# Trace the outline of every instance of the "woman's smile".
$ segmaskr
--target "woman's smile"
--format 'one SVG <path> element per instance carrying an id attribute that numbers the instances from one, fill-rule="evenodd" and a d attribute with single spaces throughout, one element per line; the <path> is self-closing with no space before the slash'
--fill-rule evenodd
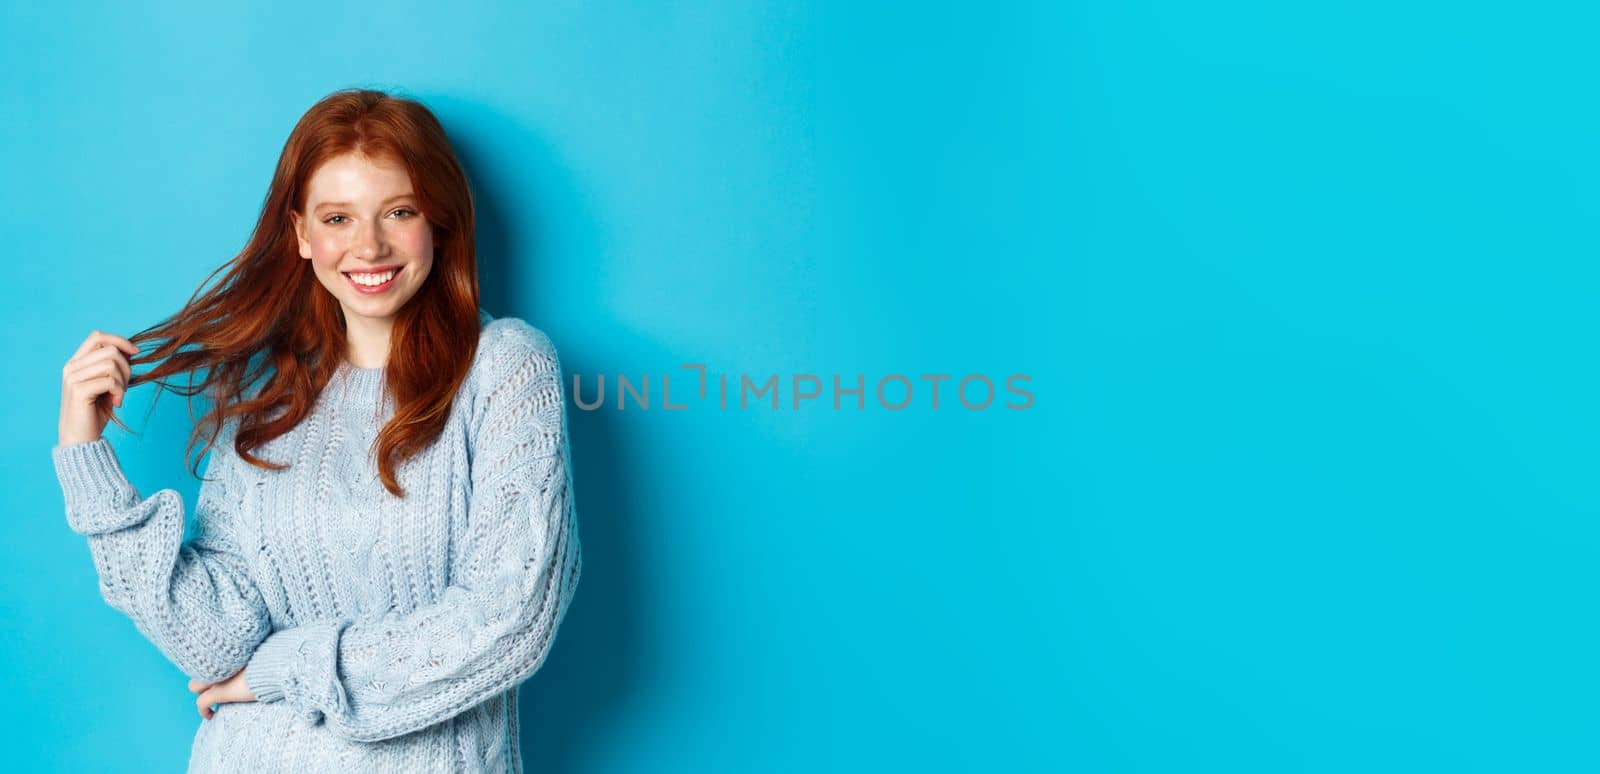
<path id="1" fill-rule="evenodd" d="M 386 291 L 395 284 L 395 280 L 406 267 L 402 266 L 397 268 L 390 268 L 382 271 L 342 272 L 347 280 L 356 291 L 368 295 L 380 294 Z"/>

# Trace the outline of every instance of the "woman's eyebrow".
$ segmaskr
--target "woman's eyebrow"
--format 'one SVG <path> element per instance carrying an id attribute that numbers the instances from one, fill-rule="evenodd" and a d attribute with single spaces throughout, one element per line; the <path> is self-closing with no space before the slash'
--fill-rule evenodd
<path id="1" fill-rule="evenodd" d="M 348 207 L 353 206 L 349 203 L 345 202 L 321 202 L 314 209 L 319 210 L 328 207 Z M 414 194 L 407 193 L 393 196 L 385 200 L 382 204 L 387 205 L 388 203 L 403 199 L 414 197 Z"/>

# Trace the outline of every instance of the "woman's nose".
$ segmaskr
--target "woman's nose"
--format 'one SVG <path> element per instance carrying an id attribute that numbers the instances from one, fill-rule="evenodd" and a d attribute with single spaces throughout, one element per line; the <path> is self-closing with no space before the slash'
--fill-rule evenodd
<path id="1" fill-rule="evenodd" d="M 355 240 L 351 247 L 351 252 L 358 257 L 375 257 L 381 252 L 382 244 L 382 233 L 376 224 L 358 226 L 356 230 Z"/>

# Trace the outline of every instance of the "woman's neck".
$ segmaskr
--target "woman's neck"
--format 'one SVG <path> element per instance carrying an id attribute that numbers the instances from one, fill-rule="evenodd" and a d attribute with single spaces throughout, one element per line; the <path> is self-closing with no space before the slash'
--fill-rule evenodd
<path id="1" fill-rule="evenodd" d="M 376 321 L 359 317 L 347 316 L 347 350 L 346 357 L 356 368 L 378 368 L 384 366 L 388 357 L 390 333 L 393 321 Z"/>

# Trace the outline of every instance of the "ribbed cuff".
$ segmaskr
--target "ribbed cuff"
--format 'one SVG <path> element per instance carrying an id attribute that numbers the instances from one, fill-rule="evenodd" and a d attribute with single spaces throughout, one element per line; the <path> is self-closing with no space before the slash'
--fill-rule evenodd
<path id="1" fill-rule="evenodd" d="M 137 491 L 126 477 L 108 440 L 103 437 L 92 441 L 52 447 L 52 458 L 66 504 L 69 527 L 81 534 L 90 535 L 124 529 L 149 517 L 148 509 L 134 509 L 140 498 Z"/>
<path id="2" fill-rule="evenodd" d="M 298 650 L 300 637 L 292 628 L 272 633 L 258 646 L 245 668 L 244 680 L 248 689 L 261 702 L 276 701 L 284 699 L 286 683 L 291 679 L 294 664 L 300 657 Z"/>

